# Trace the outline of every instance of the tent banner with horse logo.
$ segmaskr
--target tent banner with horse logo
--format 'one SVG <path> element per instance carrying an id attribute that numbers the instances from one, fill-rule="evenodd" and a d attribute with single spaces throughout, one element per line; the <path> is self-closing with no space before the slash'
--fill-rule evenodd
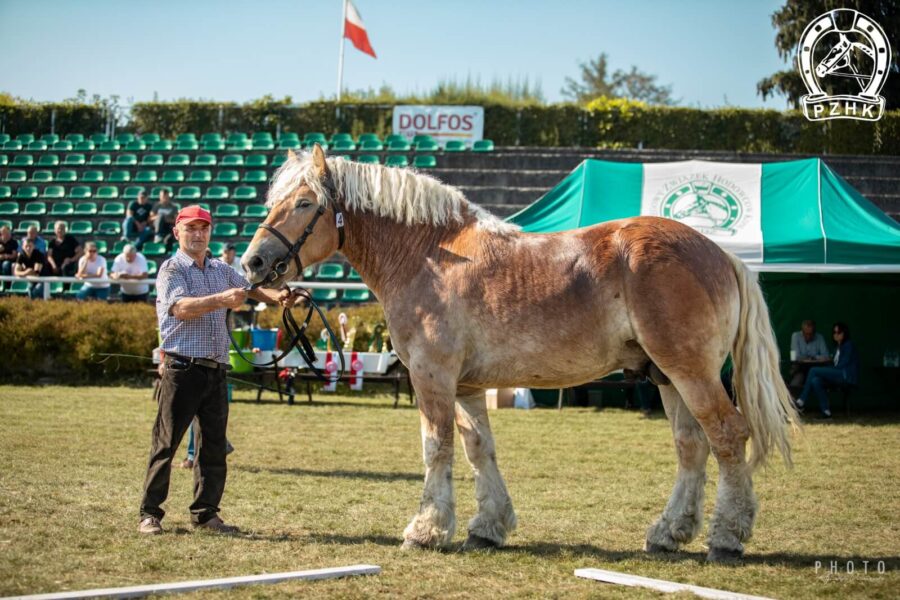
<path id="1" fill-rule="evenodd" d="M 665 217 L 689 225 L 747 262 L 763 262 L 763 239 L 761 225 L 761 187 L 762 165 L 708 162 L 704 161 L 687 161 L 683 162 L 644 164 L 640 215 Z"/>
<path id="2" fill-rule="evenodd" d="M 640 215 L 675 219 L 694 228 L 722 247 L 738 255 L 753 269 L 764 271 L 805 272 L 900 272 L 900 225 L 863 196 L 819 158 L 765 163 L 730 163 L 699 161 L 664 163 L 628 163 L 587 159 L 536 202 L 507 218 L 527 232 L 557 232 Z"/>

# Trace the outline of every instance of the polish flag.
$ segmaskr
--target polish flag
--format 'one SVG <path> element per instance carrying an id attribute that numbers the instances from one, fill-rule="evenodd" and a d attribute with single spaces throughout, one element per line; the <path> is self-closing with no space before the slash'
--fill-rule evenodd
<path id="1" fill-rule="evenodd" d="M 366 29 L 358 12 L 351 0 L 346 0 L 346 13 L 344 25 L 344 37 L 350 40 L 357 49 L 364 53 L 368 54 L 374 58 L 377 58 L 368 38 Z"/>

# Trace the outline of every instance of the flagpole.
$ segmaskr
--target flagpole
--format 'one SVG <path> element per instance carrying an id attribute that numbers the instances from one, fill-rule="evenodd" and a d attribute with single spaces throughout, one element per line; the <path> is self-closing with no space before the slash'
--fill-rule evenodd
<path id="1" fill-rule="evenodd" d="M 342 80 L 344 56 L 345 35 L 347 4 L 347 0 L 342 0 L 342 18 L 340 30 L 340 46 L 338 72 L 337 103 L 340 103 L 342 92 Z"/>

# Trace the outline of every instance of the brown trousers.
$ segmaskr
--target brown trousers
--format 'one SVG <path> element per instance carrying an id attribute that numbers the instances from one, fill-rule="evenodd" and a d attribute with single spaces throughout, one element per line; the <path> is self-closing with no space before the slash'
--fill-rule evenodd
<path id="1" fill-rule="evenodd" d="M 194 483 L 194 500 L 190 507 L 192 521 L 196 524 L 205 522 L 218 513 L 226 479 L 226 434 L 228 411 L 225 371 L 189 364 L 166 358 L 166 364 L 158 390 L 158 411 L 152 434 L 151 448 L 140 511 L 141 519 L 151 516 L 161 519 L 165 513 L 161 506 L 168 494 L 172 461 L 191 422 L 196 415 L 199 425 L 199 443 L 193 469 Z"/>

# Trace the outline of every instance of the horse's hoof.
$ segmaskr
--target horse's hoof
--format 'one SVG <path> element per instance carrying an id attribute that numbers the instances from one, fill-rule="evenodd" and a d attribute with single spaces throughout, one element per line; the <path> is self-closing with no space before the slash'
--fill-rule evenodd
<path id="1" fill-rule="evenodd" d="M 670 548 L 656 543 L 646 542 L 644 550 L 648 553 L 655 554 L 668 554 L 676 552 L 678 548 Z"/>
<path id="2" fill-rule="evenodd" d="M 470 533 L 462 548 L 463 551 L 483 550 L 489 550 L 496 549 L 500 547 L 498 543 L 492 540 Z"/>
<path id="3" fill-rule="evenodd" d="M 412 550 L 424 550 L 430 547 L 414 540 L 405 539 L 400 548 L 407 551 Z"/>
<path id="4" fill-rule="evenodd" d="M 732 564 L 741 562 L 743 555 L 743 550 L 739 549 L 731 549 L 712 546 L 709 550 L 707 557 L 707 562 L 727 564 Z"/>

